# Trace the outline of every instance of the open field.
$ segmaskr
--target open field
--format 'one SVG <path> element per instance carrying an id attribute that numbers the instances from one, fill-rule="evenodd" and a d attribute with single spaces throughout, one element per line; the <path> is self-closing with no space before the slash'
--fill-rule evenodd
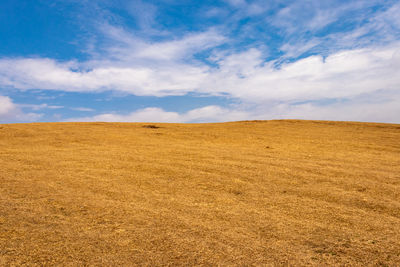
<path id="1" fill-rule="evenodd" d="M 139 123 L 49 123 L 0 125 L 0 265 L 135 265 L 322 265 L 384 265 L 393 266 L 400 263 L 400 125 L 390 124 L 355 123 L 308 121 L 258 121 L 215 124 L 155 124 L 158 128 Z"/>

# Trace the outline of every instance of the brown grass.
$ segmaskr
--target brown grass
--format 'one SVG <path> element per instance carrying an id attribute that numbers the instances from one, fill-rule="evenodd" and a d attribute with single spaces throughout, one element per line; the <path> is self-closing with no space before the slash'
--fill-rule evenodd
<path id="1" fill-rule="evenodd" d="M 400 125 L 309 121 L 258 121 L 215 124 L 155 124 L 151 127 L 138 123 L 48 123 L 1 125 L 0 134 L 0 265 L 272 265 L 395 265 L 400 263 Z"/>

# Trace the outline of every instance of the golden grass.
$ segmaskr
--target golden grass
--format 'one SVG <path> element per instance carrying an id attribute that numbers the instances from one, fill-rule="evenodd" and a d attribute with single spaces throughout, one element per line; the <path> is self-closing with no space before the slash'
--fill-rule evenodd
<path id="1" fill-rule="evenodd" d="M 256 121 L 215 124 L 154 124 L 161 128 L 143 127 L 149 124 L 131 123 L 45 123 L 0 125 L 0 265 L 255 265 L 395 265 L 400 263 L 400 125 L 384 124 L 307 121 Z"/>

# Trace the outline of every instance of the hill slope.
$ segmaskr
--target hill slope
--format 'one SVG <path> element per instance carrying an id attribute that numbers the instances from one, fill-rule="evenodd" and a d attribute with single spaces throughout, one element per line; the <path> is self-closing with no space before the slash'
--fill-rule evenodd
<path id="1" fill-rule="evenodd" d="M 215 124 L 158 124 L 154 127 L 138 123 L 57 123 L 0 125 L 0 265 L 17 264 L 70 264 L 137 265 L 250 264 L 361 264 L 380 264 L 393 265 L 400 262 L 400 125 L 306 121 L 259 121 Z"/>

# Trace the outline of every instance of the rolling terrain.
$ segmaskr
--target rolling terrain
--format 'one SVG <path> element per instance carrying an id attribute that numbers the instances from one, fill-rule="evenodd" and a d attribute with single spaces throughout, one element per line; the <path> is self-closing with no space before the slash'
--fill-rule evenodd
<path id="1" fill-rule="evenodd" d="M 0 265 L 184 265 L 380 265 L 393 266 L 400 263 L 400 125 L 346 122 L 284 120 L 280 121 L 251 121 L 209 124 L 71 123 L 0 124 Z"/>

